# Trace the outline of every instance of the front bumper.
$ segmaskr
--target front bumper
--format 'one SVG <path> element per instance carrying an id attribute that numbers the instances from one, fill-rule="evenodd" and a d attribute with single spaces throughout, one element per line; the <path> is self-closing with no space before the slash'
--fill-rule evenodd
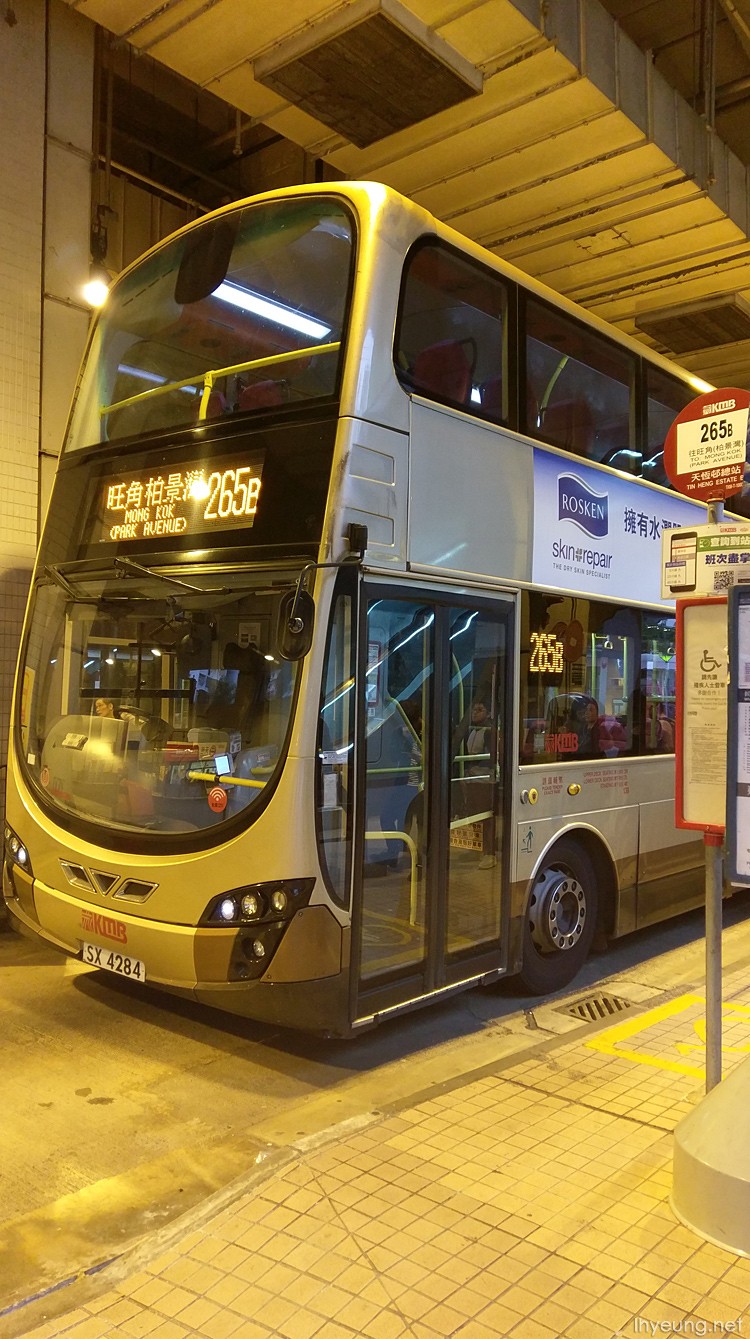
<path id="1" fill-rule="evenodd" d="M 348 957 L 348 937 L 326 906 L 303 907 L 290 921 L 263 977 L 251 980 L 232 979 L 239 939 L 248 929 L 186 926 L 156 921 L 98 906 L 24 875 L 22 888 L 16 874 L 11 881 L 6 867 L 3 874 L 3 892 L 13 921 L 71 956 L 80 957 L 84 940 L 142 960 L 145 966 L 146 984 L 196 999 L 226 1011 L 269 1022 L 340 1035 L 348 1035 L 347 976 L 342 970 Z"/>

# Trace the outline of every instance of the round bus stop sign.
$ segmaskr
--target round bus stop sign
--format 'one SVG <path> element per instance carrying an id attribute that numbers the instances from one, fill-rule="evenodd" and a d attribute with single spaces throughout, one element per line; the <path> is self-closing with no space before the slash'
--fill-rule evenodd
<path id="1" fill-rule="evenodd" d="M 728 498 L 741 491 L 747 454 L 748 409 L 750 405 L 750 392 L 736 388 L 723 388 L 705 393 L 697 397 L 679 413 L 669 430 L 664 445 L 664 467 L 673 486 L 686 497 L 706 501 L 716 501 Z"/>

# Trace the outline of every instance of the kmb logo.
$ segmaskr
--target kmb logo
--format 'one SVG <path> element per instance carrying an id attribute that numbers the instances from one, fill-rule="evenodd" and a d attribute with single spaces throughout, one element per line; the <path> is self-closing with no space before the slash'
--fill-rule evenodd
<path id="1" fill-rule="evenodd" d="M 95 912 L 83 909 L 81 919 L 81 926 L 83 930 L 92 932 L 121 943 L 127 943 L 127 928 L 125 924 Z"/>

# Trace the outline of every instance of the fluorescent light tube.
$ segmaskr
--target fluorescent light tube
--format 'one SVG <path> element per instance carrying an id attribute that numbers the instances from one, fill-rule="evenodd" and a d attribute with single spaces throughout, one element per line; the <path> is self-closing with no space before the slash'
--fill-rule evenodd
<path id="1" fill-rule="evenodd" d="M 287 328 L 291 329 L 314 339 L 321 339 L 330 333 L 331 327 L 293 309 L 269 300 L 242 287 L 223 281 L 213 292 L 212 296 Z"/>
<path id="2" fill-rule="evenodd" d="M 118 367 L 118 371 L 122 373 L 135 376 L 157 385 L 165 385 L 168 379 L 164 376 L 128 365 L 121 363 Z M 198 388 L 194 386 L 186 386 L 178 388 L 187 393 L 194 394 L 198 393 Z"/>

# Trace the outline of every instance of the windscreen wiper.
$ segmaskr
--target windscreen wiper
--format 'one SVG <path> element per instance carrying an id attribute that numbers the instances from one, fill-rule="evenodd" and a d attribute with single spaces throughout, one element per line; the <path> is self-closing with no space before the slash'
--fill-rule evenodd
<path id="1" fill-rule="evenodd" d="M 214 588 L 200 587 L 177 578 L 166 575 L 126 557 L 114 557 L 113 562 L 115 567 L 118 571 L 118 575 L 123 575 L 127 571 L 136 571 L 147 575 L 155 579 L 169 583 L 198 594 L 229 594 L 233 593 L 230 588 L 224 587 Z"/>
<path id="2" fill-rule="evenodd" d="M 67 578 L 56 564 L 46 564 L 43 570 L 45 576 L 64 591 L 70 598 L 79 602 L 98 603 L 96 599 L 76 591 Z"/>

